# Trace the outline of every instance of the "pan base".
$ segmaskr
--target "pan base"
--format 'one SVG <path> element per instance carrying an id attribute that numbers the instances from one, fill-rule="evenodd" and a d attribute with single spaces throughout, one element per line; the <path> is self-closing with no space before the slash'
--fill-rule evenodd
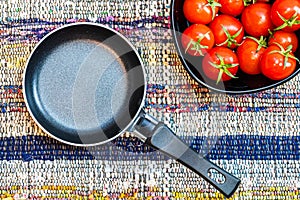
<path id="1" fill-rule="evenodd" d="M 50 52 L 44 62 L 39 73 L 38 82 L 37 94 L 39 94 L 39 101 L 43 107 L 44 111 L 48 113 L 52 118 L 53 123 L 60 126 L 83 131 L 98 129 L 100 124 L 109 120 L 118 114 L 122 108 L 126 98 L 128 84 L 124 66 L 114 53 L 107 47 L 94 41 L 88 40 L 77 40 L 60 44 Z"/>

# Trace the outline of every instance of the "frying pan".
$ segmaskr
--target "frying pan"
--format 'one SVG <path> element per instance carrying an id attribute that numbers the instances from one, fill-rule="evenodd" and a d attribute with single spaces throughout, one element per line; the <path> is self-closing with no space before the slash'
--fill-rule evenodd
<path id="1" fill-rule="evenodd" d="M 132 132 L 148 145 L 164 153 L 180 162 L 201 176 L 227 197 L 231 197 L 241 181 L 198 154 L 182 141 L 165 125 L 144 112 L 143 108 L 146 92 L 146 81 L 144 68 L 138 53 L 125 37 L 113 30 L 100 24 L 90 23 L 73 23 L 56 29 L 43 38 L 36 46 L 28 59 L 24 73 L 23 85 L 25 102 L 30 114 L 37 124 L 47 133 L 58 140 L 71 145 L 84 146 L 99 145 L 110 141 L 126 131 Z M 213 171 L 218 173 L 225 179 L 220 183 L 209 175 Z"/>

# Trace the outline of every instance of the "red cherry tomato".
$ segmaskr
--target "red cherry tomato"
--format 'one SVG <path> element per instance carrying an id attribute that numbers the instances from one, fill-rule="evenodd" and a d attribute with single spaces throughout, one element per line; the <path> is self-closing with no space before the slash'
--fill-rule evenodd
<path id="1" fill-rule="evenodd" d="M 214 46 L 214 36 L 210 28 L 205 25 L 201 24 L 194 24 L 190 26 L 184 31 L 181 39 L 183 48 L 185 49 L 185 52 L 191 54 L 189 55 L 198 56 L 203 55 Z"/>
<path id="2" fill-rule="evenodd" d="M 260 64 L 261 64 L 261 68 L 262 74 L 263 74 L 267 77 L 273 80 L 281 80 L 286 78 L 292 74 L 295 70 L 296 66 L 296 59 L 291 51 L 291 48 L 290 50 L 286 50 L 282 48 L 281 48 L 277 45 L 270 45 L 266 50 L 262 56 Z"/>
<path id="3" fill-rule="evenodd" d="M 220 9 L 218 10 L 224 14 L 232 15 L 233 16 L 237 16 L 241 14 L 244 8 L 244 0 L 219 0 L 219 3 L 222 5 Z"/>
<path id="4" fill-rule="evenodd" d="M 272 6 L 271 13 L 271 17 L 272 21 L 277 28 L 274 30 L 283 30 L 288 32 L 292 32 L 297 30 L 300 29 L 300 0 L 276 0 Z"/>
<path id="5" fill-rule="evenodd" d="M 263 54 L 266 49 L 266 40 L 262 36 L 260 40 L 258 40 L 255 38 L 246 38 L 242 44 L 242 45 L 237 48 L 237 54 L 239 61 L 240 65 L 240 69 L 244 72 L 248 74 L 254 75 L 259 74 L 261 73 L 260 66 L 260 60 Z"/>
<path id="6" fill-rule="evenodd" d="M 296 34 L 292 32 L 278 31 L 276 31 L 271 37 L 269 41 L 269 45 L 271 45 L 275 43 L 279 43 L 281 45 L 286 49 L 289 45 L 292 45 L 292 52 L 295 52 L 297 50 L 298 46 L 298 38 Z"/>
<path id="7" fill-rule="evenodd" d="M 239 21 L 239 20 L 229 15 L 227 15 L 223 14 L 218 16 L 211 22 L 209 26 L 211 29 L 215 37 L 215 42 L 217 46 L 222 46 L 226 47 L 226 46 L 232 49 L 236 47 L 241 43 L 244 36 L 244 29 L 242 25 Z"/>
<path id="8" fill-rule="evenodd" d="M 271 31 L 273 28 L 273 26 L 271 18 L 271 6 L 270 4 L 262 3 L 255 3 L 245 8 L 243 12 L 241 17 L 241 21 L 244 27 L 246 32 L 250 35 L 254 37 L 267 36 L 269 35 L 269 30 Z"/>
<path id="9" fill-rule="evenodd" d="M 218 0 L 185 0 L 183 6 L 183 12 L 186 19 L 192 23 L 207 24 L 211 22 L 214 18 L 218 12 L 220 4 L 219 5 Z"/>
<path id="10" fill-rule="evenodd" d="M 239 62 L 238 64 L 238 59 L 236 55 L 231 49 L 224 47 L 215 47 L 206 54 L 203 59 L 202 64 L 203 71 L 206 76 L 211 79 L 217 81 L 217 83 L 221 81 L 227 81 L 233 78 L 237 78 L 235 76 L 238 70 Z"/>

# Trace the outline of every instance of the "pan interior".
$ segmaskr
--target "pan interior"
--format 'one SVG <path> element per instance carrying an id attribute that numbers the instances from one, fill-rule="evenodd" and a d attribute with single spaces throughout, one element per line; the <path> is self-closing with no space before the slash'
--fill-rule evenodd
<path id="1" fill-rule="evenodd" d="M 73 28 L 63 29 L 52 34 L 41 43 L 32 55 L 28 64 L 25 80 L 26 95 L 30 109 L 34 117 L 45 130 L 56 137 L 67 142 L 79 144 L 91 144 L 104 142 L 116 136 L 131 123 L 133 118 L 139 110 L 142 103 L 144 91 L 144 79 L 142 67 L 136 54 L 132 49 L 130 45 L 123 40 L 120 36 L 109 32 L 103 33 L 107 29 L 99 28 L 87 31 L 80 26 L 74 26 Z M 67 36 L 76 31 L 75 36 Z"/>

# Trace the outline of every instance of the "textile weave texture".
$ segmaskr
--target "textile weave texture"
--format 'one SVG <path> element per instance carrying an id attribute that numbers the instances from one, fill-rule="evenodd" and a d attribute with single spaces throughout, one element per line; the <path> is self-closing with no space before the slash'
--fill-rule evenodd
<path id="1" fill-rule="evenodd" d="M 232 95 L 216 94 L 195 82 L 184 69 L 177 55 L 170 29 L 170 0 L 141 1 L 137 0 L 80 0 L 69 1 L 63 0 L 6 0 L 0 2 L 0 139 L 0 198 L 5 199 L 224 199 L 223 195 L 194 173 L 177 162 L 146 146 L 129 132 L 113 141 L 104 145 L 86 148 L 69 146 L 52 139 L 39 128 L 30 117 L 24 102 L 22 90 L 22 77 L 28 57 L 36 44 L 49 32 L 65 24 L 86 21 L 104 24 L 120 32 L 131 41 L 138 51 L 146 68 L 147 84 L 147 94 L 144 110 L 165 123 L 180 137 L 201 154 L 242 180 L 241 185 L 231 199 L 300 199 L 299 189 L 300 185 L 299 168 L 300 147 L 299 122 L 300 102 L 299 76 L 279 87 L 258 93 L 242 95 Z"/>

